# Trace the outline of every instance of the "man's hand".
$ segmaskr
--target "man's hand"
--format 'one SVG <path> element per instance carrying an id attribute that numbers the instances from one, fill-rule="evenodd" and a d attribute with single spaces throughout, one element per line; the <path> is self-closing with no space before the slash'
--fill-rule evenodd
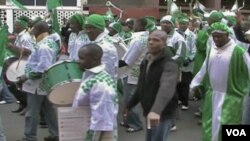
<path id="1" fill-rule="evenodd" d="M 147 117 L 148 127 L 149 130 L 151 127 L 155 127 L 159 125 L 160 121 L 160 115 L 154 112 L 150 112 Z"/>
<path id="2" fill-rule="evenodd" d="M 16 83 L 21 84 L 24 82 L 28 79 L 26 76 L 27 75 L 23 75 L 18 77 L 18 82 Z"/>

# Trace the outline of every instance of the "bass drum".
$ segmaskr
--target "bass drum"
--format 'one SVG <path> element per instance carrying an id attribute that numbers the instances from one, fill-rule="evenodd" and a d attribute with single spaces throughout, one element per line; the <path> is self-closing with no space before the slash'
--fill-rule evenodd
<path id="1" fill-rule="evenodd" d="M 63 60 L 65 61 L 60 61 L 50 67 L 45 71 L 43 79 L 41 85 L 41 89 L 46 91 L 49 93 L 48 98 L 53 104 L 58 105 L 66 105 L 71 105 L 73 102 L 74 96 L 80 85 L 81 79 L 82 79 L 83 71 L 81 71 L 79 66 L 78 63 L 74 62 L 70 60 Z"/>
<path id="2" fill-rule="evenodd" d="M 8 80 L 6 75 L 8 67 L 14 62 L 18 60 L 18 58 L 14 55 L 15 54 L 10 51 L 11 50 L 6 49 L 4 61 L 2 73 L 3 74 L 3 78 L 7 85 L 12 84 L 12 82 Z"/>

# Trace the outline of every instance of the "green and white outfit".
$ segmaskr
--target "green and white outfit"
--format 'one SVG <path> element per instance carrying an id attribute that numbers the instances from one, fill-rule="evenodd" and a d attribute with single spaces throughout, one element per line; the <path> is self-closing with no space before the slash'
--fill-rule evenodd
<path id="1" fill-rule="evenodd" d="M 231 40 L 221 48 L 217 48 L 215 45 L 211 47 L 201 69 L 194 78 L 191 83 L 190 88 L 200 86 L 203 80 L 207 80 L 207 91 L 205 97 L 203 113 L 202 117 L 203 133 L 203 137 L 202 141 L 221 141 L 221 125 L 228 124 L 239 124 L 241 123 L 243 100 L 245 95 L 248 94 L 250 84 L 249 81 L 250 59 L 248 53 L 241 47 L 235 44 L 233 40 Z"/>
<path id="2" fill-rule="evenodd" d="M 81 31 L 77 34 L 72 32 L 69 37 L 68 47 L 69 59 L 71 60 L 75 60 L 73 61 L 79 60 L 78 53 L 79 49 L 85 45 L 90 43 L 88 36 L 84 31 Z"/>
<path id="3" fill-rule="evenodd" d="M 91 114 L 90 119 L 89 127 L 89 131 L 87 134 L 87 141 L 93 141 L 93 138 L 95 138 L 95 132 L 98 132 L 113 131 L 114 138 L 108 141 L 116 141 L 117 139 L 117 124 L 118 104 L 118 96 L 116 88 L 116 84 L 112 78 L 108 73 L 104 71 L 105 65 L 101 65 L 87 70 L 85 70 L 81 84 L 77 92 L 76 93 L 73 103 L 73 107 L 88 106 L 90 107 Z"/>
<path id="4" fill-rule="evenodd" d="M 167 40 L 166 43 L 168 47 L 170 47 L 174 54 L 174 56 L 172 58 L 177 61 L 180 66 L 186 58 L 187 56 L 188 50 L 186 44 L 186 42 L 183 36 L 176 31 L 174 29 L 172 32 L 168 34 Z"/>

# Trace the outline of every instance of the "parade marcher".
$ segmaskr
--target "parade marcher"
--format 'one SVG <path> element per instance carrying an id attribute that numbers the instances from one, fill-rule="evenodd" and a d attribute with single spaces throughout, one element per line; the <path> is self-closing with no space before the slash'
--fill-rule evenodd
<path id="1" fill-rule="evenodd" d="M 204 62 L 200 71 L 196 75 L 192 81 L 190 87 L 192 92 L 204 79 L 206 82 L 206 91 L 204 104 L 203 111 L 207 111 L 202 114 L 203 137 L 202 141 L 221 141 L 222 137 L 221 125 L 236 125 L 241 123 L 242 117 L 242 112 L 244 96 L 249 93 L 249 85 L 250 59 L 248 53 L 244 49 L 239 46 L 229 37 L 230 31 L 229 27 L 221 22 L 217 22 L 210 26 L 209 31 L 211 32 L 214 43 L 208 51 L 208 54 Z"/>
<path id="2" fill-rule="evenodd" d="M 196 53 L 194 59 L 193 75 L 195 76 L 199 71 L 206 57 L 207 49 L 210 48 L 213 43 L 212 37 L 209 37 L 209 35 L 207 29 L 201 29 L 203 30 L 199 30 L 196 36 Z M 219 22 L 222 20 L 223 16 L 220 12 L 216 11 L 211 11 L 207 20 L 209 26 L 214 23 Z M 202 101 L 204 98 L 204 94 L 206 90 L 205 85 L 200 85 L 195 94 L 194 93 L 195 97 L 201 97 Z M 194 113 L 195 115 L 196 116 L 200 118 L 202 115 L 202 110 L 200 110 L 204 108 L 201 108 L 203 104 L 202 103 L 204 102 L 201 102 L 201 107 Z M 200 120 L 199 123 L 200 125 Z"/>
<path id="3" fill-rule="evenodd" d="M 145 57 L 140 66 L 140 74 L 138 84 L 135 93 L 123 113 L 127 116 L 127 110 L 131 110 L 133 107 L 139 103 L 142 105 L 143 110 L 143 114 L 147 119 L 147 123 L 148 129 L 146 133 L 146 141 L 166 141 L 170 130 L 176 117 L 176 113 L 178 105 L 178 100 L 176 92 L 176 88 L 179 74 L 178 67 L 177 63 L 172 59 L 172 55 L 166 45 L 167 36 L 166 32 L 159 30 L 155 30 L 149 35 L 148 42 L 148 52 Z"/>
<path id="4" fill-rule="evenodd" d="M 85 26 L 86 32 L 90 41 L 93 43 L 96 43 L 103 49 L 102 64 L 106 65 L 105 66 L 105 71 L 109 73 L 115 81 L 117 81 L 117 77 L 118 59 L 118 55 L 117 51 L 115 47 L 112 43 L 112 40 L 110 36 L 105 32 L 104 31 L 105 27 L 105 23 L 104 18 L 100 15 L 96 14 L 92 14 L 86 18 Z"/>
<path id="5" fill-rule="evenodd" d="M 138 83 L 140 65 L 147 52 L 147 41 L 149 33 L 146 29 L 147 23 L 147 19 L 144 17 L 141 18 L 137 19 L 136 18 L 133 29 L 134 31 L 132 38 L 128 45 L 128 49 L 121 60 L 119 62 L 119 67 L 127 66 L 127 75 L 123 80 L 124 84 L 123 85 L 123 93 L 124 91 L 123 104 L 126 106 L 131 99 L 134 93 Z M 134 132 L 139 131 L 143 129 L 143 125 L 139 113 L 140 107 L 137 106 L 131 110 L 121 123 L 121 125 L 127 127 L 127 132 Z"/>
<path id="6" fill-rule="evenodd" d="M 71 60 L 75 60 L 75 61 L 79 59 L 78 56 L 78 51 L 80 48 L 81 47 L 89 43 L 90 43 L 89 39 L 85 31 L 83 30 L 84 24 L 85 19 L 84 18 L 82 14 L 77 13 L 72 16 L 71 16 L 69 20 L 71 31 L 70 37 L 69 38 L 68 47 L 69 59 Z"/>
<path id="7" fill-rule="evenodd" d="M 23 16 L 22 16 L 14 22 L 14 31 L 16 34 L 16 38 L 14 44 L 10 43 L 8 43 L 7 48 L 10 52 L 14 53 L 14 54 L 16 58 L 20 58 L 20 56 L 23 58 L 27 59 L 28 57 L 34 49 L 34 41 L 29 32 L 28 31 L 28 23 L 29 19 L 27 17 Z M 20 102 L 19 104 L 19 108 L 16 110 L 11 111 L 15 113 L 21 112 L 21 115 L 24 115 L 26 110 L 25 109 L 26 105 L 27 107 L 27 102 L 26 93 L 19 90 L 19 88 L 17 88 L 16 84 L 12 83 L 8 84 L 9 91 L 16 97 L 16 99 Z"/>
<path id="8" fill-rule="evenodd" d="M 73 103 L 73 107 L 89 106 L 91 115 L 90 114 L 90 119 L 88 124 L 89 128 L 87 133 L 87 137 L 86 137 L 88 141 L 101 140 L 103 136 L 110 134 L 111 138 L 113 138 L 108 141 L 117 141 L 117 126 L 118 102 L 118 96 L 116 88 L 116 82 L 112 78 L 105 70 L 105 66 L 101 62 L 103 52 L 101 47 L 96 44 L 90 44 L 86 45 L 79 50 L 79 66 L 84 72 L 83 78 L 80 86 L 75 96 Z"/>
<path id="9" fill-rule="evenodd" d="M 55 63 L 56 59 L 57 50 L 55 48 L 56 44 L 53 40 L 49 39 L 49 28 L 47 23 L 43 21 L 39 21 L 41 22 L 36 23 L 33 28 L 31 32 L 35 36 L 36 40 L 36 44 L 35 45 L 34 50 L 29 57 L 25 70 L 26 74 L 20 77 L 19 83 L 23 83 L 22 90 L 27 92 L 27 102 L 28 102 L 26 115 L 25 116 L 25 129 L 24 133 L 25 137 L 17 141 L 37 141 L 37 125 L 39 121 L 39 114 L 41 109 L 45 115 L 46 123 L 48 124 L 48 128 L 52 136 L 45 137 L 45 141 L 58 141 L 58 129 L 56 117 L 56 114 L 52 105 L 49 101 L 47 97 L 47 92 L 43 91 L 40 86 L 42 79 L 42 75 L 46 69 L 54 63 Z"/>
<path id="10" fill-rule="evenodd" d="M 167 15 L 163 17 L 162 17 L 160 21 L 161 29 L 167 33 L 168 35 L 167 46 L 170 47 L 173 53 L 174 54 L 173 59 L 176 60 L 180 67 L 183 63 L 186 58 L 186 55 L 188 50 L 186 46 L 186 43 L 184 37 L 175 30 L 175 26 L 174 17 L 170 16 L 171 15 Z"/>
<path id="11" fill-rule="evenodd" d="M 182 106 L 181 109 L 184 110 L 188 110 L 189 92 L 189 86 L 193 77 L 192 70 L 193 72 L 193 62 L 196 51 L 196 48 L 195 43 L 196 37 L 195 33 L 191 31 L 188 27 L 188 26 L 190 22 L 188 18 L 188 16 L 184 15 L 181 16 L 177 18 L 179 19 L 176 19 L 178 23 L 179 27 L 177 30 L 177 32 L 178 32 L 185 38 L 188 51 L 186 59 L 184 61 L 183 66 L 179 69 L 181 69 L 181 80 L 179 84 L 178 82 L 177 89 L 180 101 Z"/>

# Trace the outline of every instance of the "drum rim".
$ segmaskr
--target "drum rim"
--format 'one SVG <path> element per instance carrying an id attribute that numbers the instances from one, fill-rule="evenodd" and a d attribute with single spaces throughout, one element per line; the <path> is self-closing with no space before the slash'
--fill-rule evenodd
<path id="1" fill-rule="evenodd" d="M 49 101 L 55 105 L 60 106 L 71 106 L 73 103 L 73 101 L 69 103 L 60 103 L 62 104 L 58 103 L 53 102 L 52 97 L 51 99 L 52 94 L 51 96 L 52 91 L 52 89 L 47 96 Z M 76 82 L 79 83 L 79 87 L 81 85 L 81 81 Z M 69 84 L 68 82 L 67 84 Z M 75 94 L 74 93 L 74 95 L 75 95 Z"/>
<path id="2" fill-rule="evenodd" d="M 47 71 L 52 68 L 58 65 L 59 64 L 63 63 L 64 62 L 71 63 L 69 62 L 74 63 L 78 64 L 77 63 L 77 62 L 72 60 L 66 59 L 68 60 L 62 60 L 58 61 L 47 68 L 45 71 Z"/>
<path id="3" fill-rule="evenodd" d="M 63 81 L 55 85 L 48 90 L 49 91 L 45 90 L 46 91 L 49 93 L 49 96 L 51 92 L 59 85 L 61 85 L 75 82 L 81 82 L 81 79 L 73 79 L 70 81 L 66 80 L 68 81 Z"/>
<path id="4" fill-rule="evenodd" d="M 5 74 L 8 81 L 12 82 L 16 82 L 19 80 L 14 81 L 9 79 L 8 75 L 9 77 L 8 73 L 9 75 L 8 71 L 9 73 L 8 69 L 9 70 L 12 65 L 13 67 L 14 62 L 18 62 L 19 60 L 17 60 L 13 61 L 6 69 L 6 73 L 5 71 L 6 74 Z M 26 67 L 27 63 L 27 60 L 25 59 L 20 59 L 20 62 L 23 61 L 21 62 L 26 62 L 25 65 Z M 25 73 L 25 67 L 24 69 L 24 75 Z"/>

